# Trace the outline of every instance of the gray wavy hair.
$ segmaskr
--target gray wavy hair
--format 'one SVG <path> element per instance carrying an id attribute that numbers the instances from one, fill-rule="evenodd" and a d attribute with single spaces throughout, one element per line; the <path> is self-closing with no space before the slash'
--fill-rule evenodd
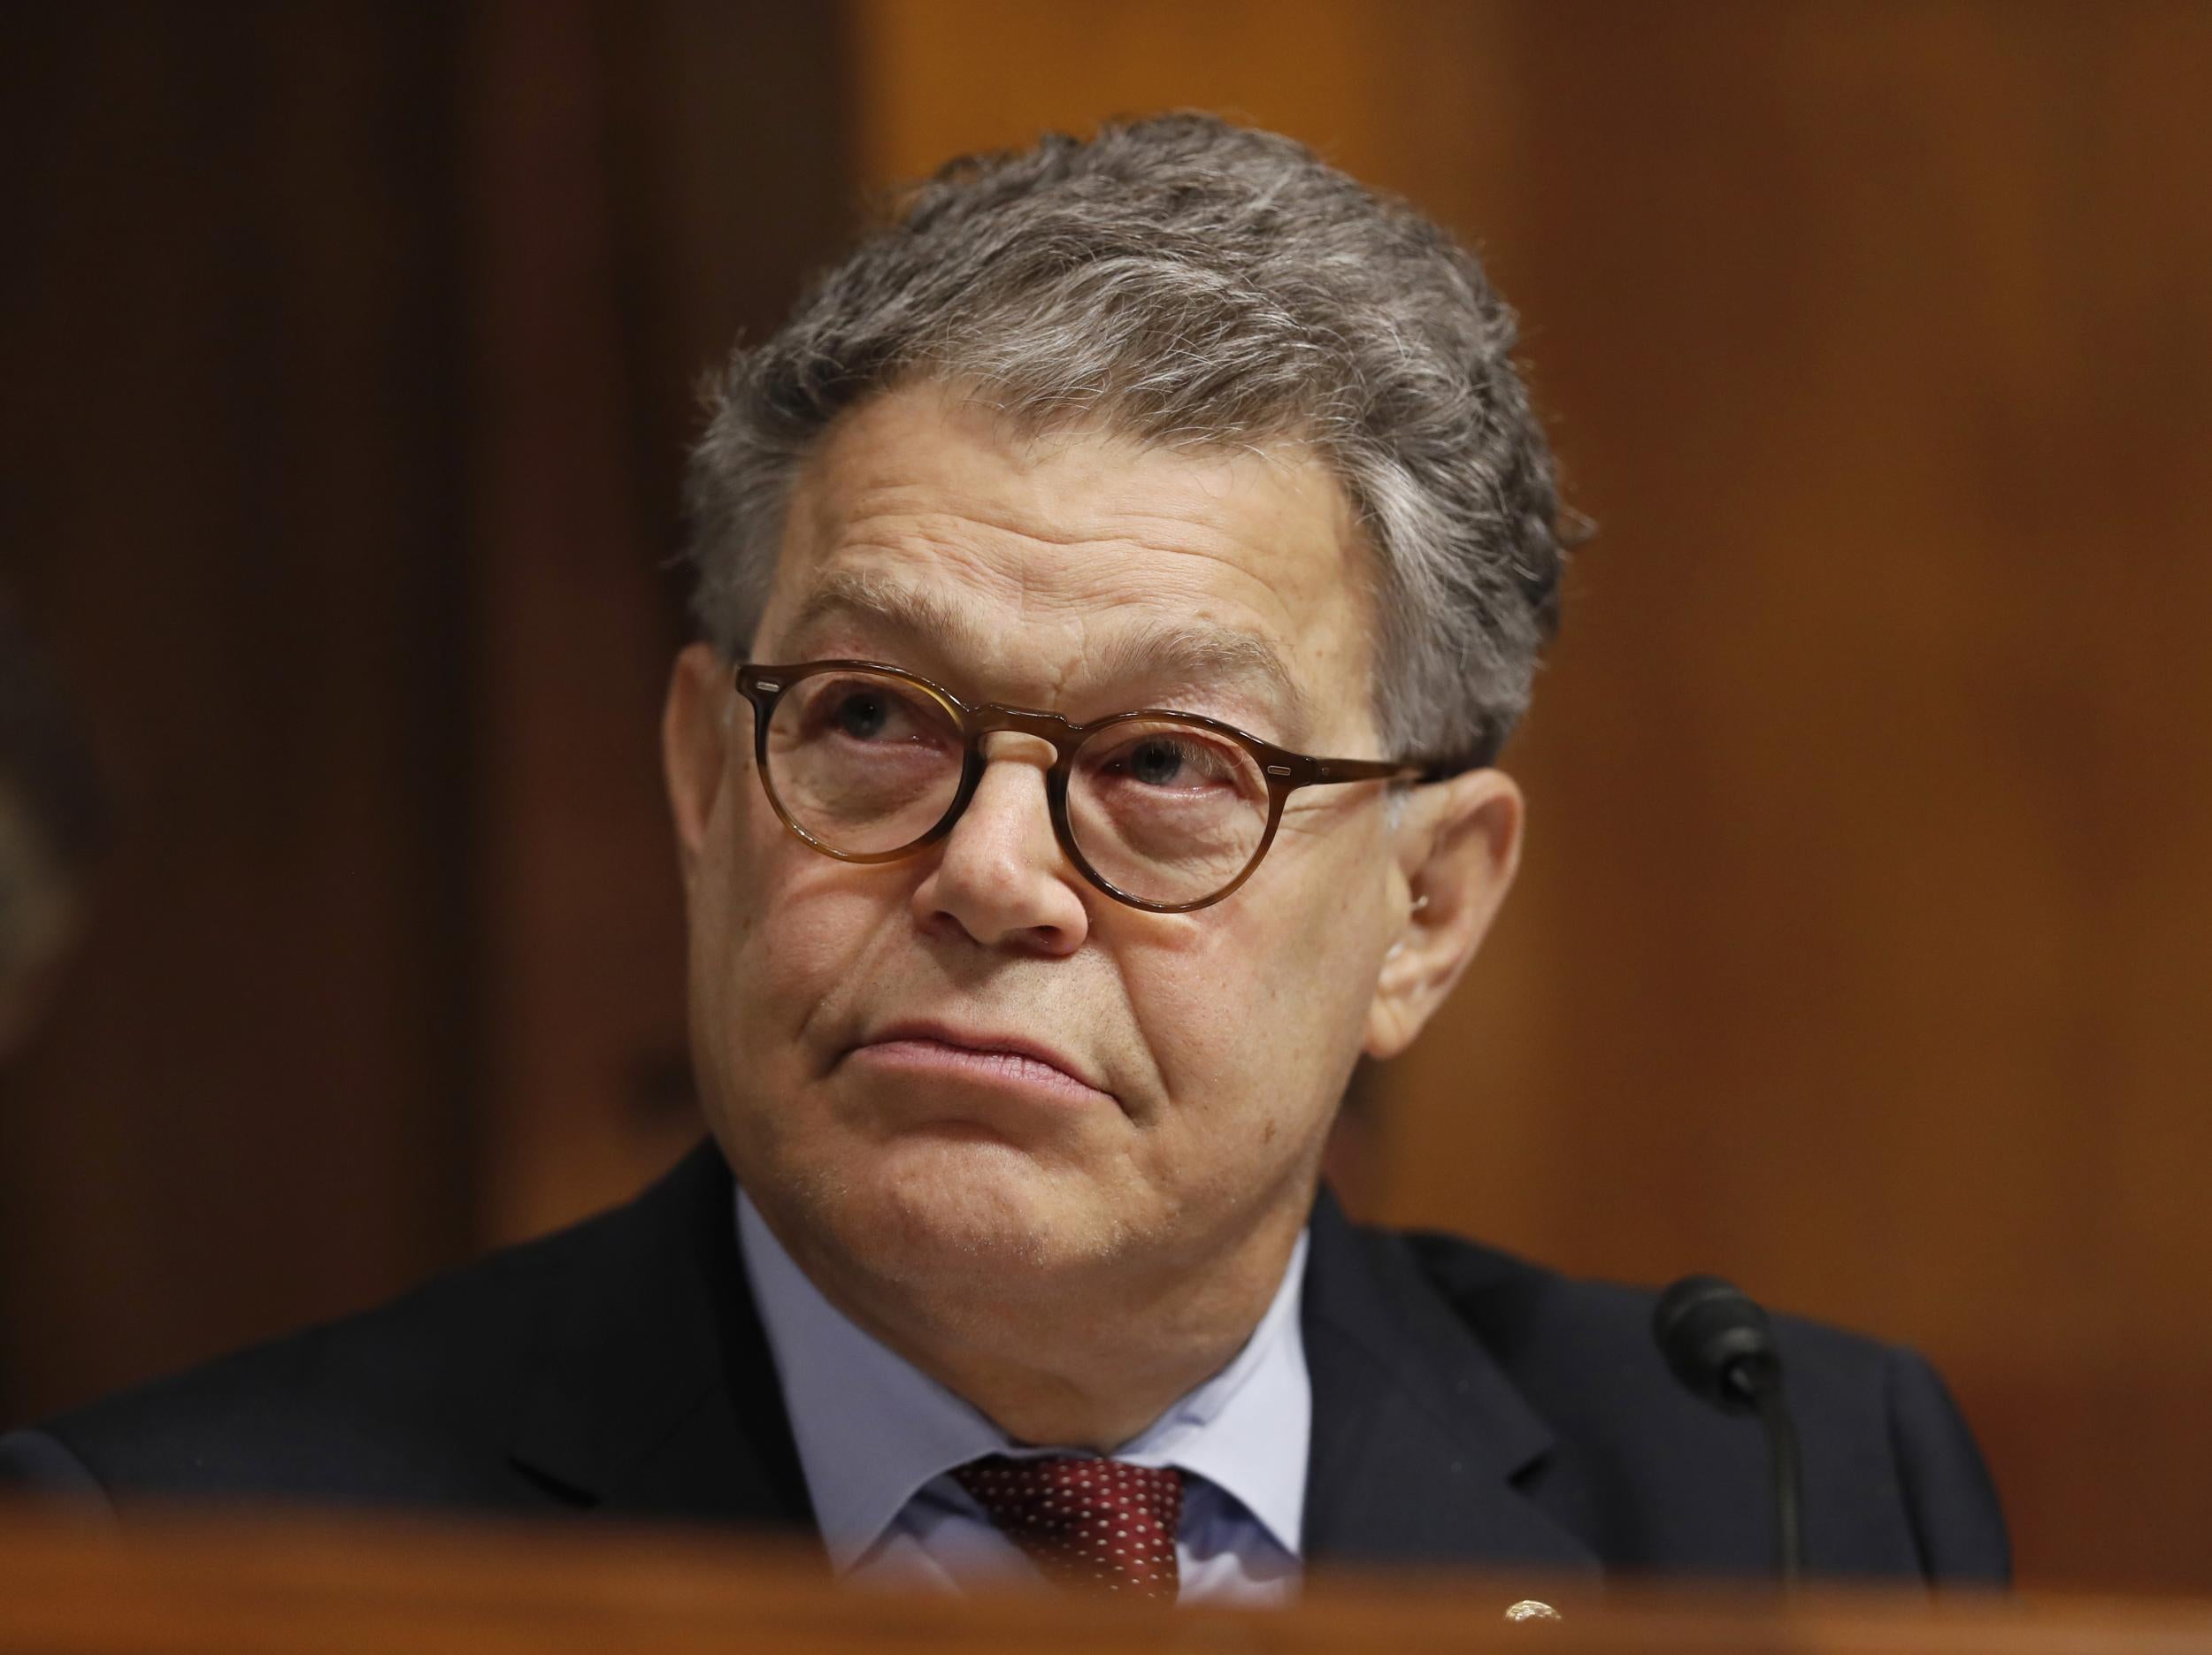
<path id="1" fill-rule="evenodd" d="M 1469 251 L 1403 202 L 1370 191 L 1291 139 L 1186 112 L 1104 126 L 1088 142 L 1051 134 L 1029 149 L 953 160 L 815 286 L 780 331 L 755 348 L 736 349 L 708 392 L 709 422 L 692 455 L 687 491 L 696 616 L 711 641 L 733 658 L 747 649 L 768 597 L 787 500 L 805 459 L 837 416 L 880 391 L 927 379 L 959 383 L 1025 427 L 1097 418 L 1138 440 L 1192 448 L 1296 440 L 1332 466 L 1371 542 L 1377 566 L 1374 715 L 1390 753 L 1487 762 L 1526 708 L 1540 650 L 1555 631 L 1563 554 L 1553 461 L 1511 356 L 1517 322 Z"/>

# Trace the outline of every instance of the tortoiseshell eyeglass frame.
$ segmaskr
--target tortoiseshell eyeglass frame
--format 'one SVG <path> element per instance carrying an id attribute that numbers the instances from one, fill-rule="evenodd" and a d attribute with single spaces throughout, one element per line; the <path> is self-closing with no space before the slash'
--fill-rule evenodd
<path id="1" fill-rule="evenodd" d="M 1215 718 L 1173 709 L 1147 709 L 1117 713 L 1079 725 L 1056 712 L 995 703 L 970 704 L 942 686 L 904 669 L 872 660 L 833 659 L 782 666 L 746 663 L 735 669 L 736 689 L 754 708 L 755 755 L 763 788 L 786 829 L 815 850 L 842 862 L 861 864 L 890 862 L 913 855 L 949 834 L 973 797 L 986 768 L 983 738 L 1006 730 L 1033 736 L 1051 745 L 1056 757 L 1045 775 L 1049 818 L 1061 850 L 1088 882 L 1117 901 L 1148 912 L 1178 915 L 1207 908 L 1233 894 L 1256 870 L 1273 841 L 1289 794 L 1303 787 L 1371 781 L 1435 782 L 1480 766 L 1482 760 L 1421 763 L 1318 757 L 1290 751 Z M 1116 886 L 1090 862 L 1075 839 L 1067 808 L 1067 788 L 1077 753 L 1090 737 L 1114 725 L 1136 721 L 1186 724 L 1237 744 L 1256 759 L 1269 792 L 1266 828 L 1246 865 L 1220 889 L 1195 900 L 1172 903 L 1150 900 Z M 778 702 L 793 686 L 811 677 L 839 671 L 875 673 L 910 685 L 941 705 L 965 742 L 962 775 L 952 801 L 933 825 L 908 843 L 889 850 L 863 853 L 842 850 L 821 841 L 795 819 L 775 791 L 769 762 L 766 732 Z"/>

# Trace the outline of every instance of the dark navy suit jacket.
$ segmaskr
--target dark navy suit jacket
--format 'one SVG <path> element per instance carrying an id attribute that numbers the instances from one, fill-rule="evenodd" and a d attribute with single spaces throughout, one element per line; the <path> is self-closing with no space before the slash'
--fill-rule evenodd
<path id="1" fill-rule="evenodd" d="M 388 1306 L 287 1337 L 0 1439 L 0 1481 L 102 1498 L 127 1513 L 134 1497 L 234 1497 L 511 1513 L 587 1510 L 810 1533 L 812 1515 L 771 1357 L 738 1254 L 731 1174 L 710 1143 L 626 1207 L 447 1275 Z M 1309 1565 L 1444 1565 L 1761 1576 L 1772 1567 L 1763 1442 L 1755 1423 L 1722 1415 L 1678 1386 L 1652 1343 L 1648 1292 L 1576 1281 L 1455 1238 L 1356 1228 L 1325 1192 L 1313 1214 L 1302 1324 L 1314 1398 L 1304 1550 Z M 1999 1582 L 2008 1575 L 2007 1542 L 1987 1473 L 1941 1382 L 1917 1355 L 1809 1322 L 1778 1318 L 1778 1336 L 1803 1444 L 1808 1567 L 1826 1575 Z"/>

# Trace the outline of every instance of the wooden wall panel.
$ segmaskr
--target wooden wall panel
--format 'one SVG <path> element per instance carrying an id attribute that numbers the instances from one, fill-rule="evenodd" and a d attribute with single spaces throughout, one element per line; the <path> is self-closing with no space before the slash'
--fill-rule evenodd
<path id="1" fill-rule="evenodd" d="M 2202 732 L 2212 720 L 2212 569 L 2200 551 L 2212 488 L 2200 448 L 2212 413 L 2212 15 L 2161 5 L 1026 5 L 870 1 L 855 10 L 863 172 L 879 180 L 1108 113 L 1192 104 L 1236 111 L 1310 140 L 1369 180 L 1409 193 L 1479 243 L 1526 322 L 1526 350 L 1578 502 L 1604 526 L 1571 578 L 1566 632 L 1511 763 L 1533 800 L 1527 873 L 1487 954 L 1422 1048 L 1383 1074 L 1382 1211 L 1479 1233 L 1579 1270 L 1645 1279 L 1719 1267 L 1771 1299 L 1912 1340 L 1939 1359 L 1984 1431 L 2032 1580 L 2212 1587 L 2212 1452 L 2200 1398 L 2212 1391 L 2212 1219 L 2199 1191 L 2212 1149 L 2212 1041 L 2200 1015 L 2212 979 L 2212 782 Z"/>
<path id="2" fill-rule="evenodd" d="M 10 10 L 0 34 L 0 171 L 12 253 L 0 265 L 0 450 L 6 456 L 0 572 L 81 704 L 117 796 L 119 840 L 53 1027 L 0 1084 L 0 1419 L 35 1413 L 397 1289 L 466 1245 L 472 1169 L 470 933 L 465 919 L 467 742 L 458 640 L 466 623 L 449 301 L 453 282 L 437 92 L 450 37 L 427 13 L 390 19 L 368 4 L 211 12 L 109 6 Z"/>
<path id="3" fill-rule="evenodd" d="M 469 126 L 476 305 L 472 333 L 480 411 L 474 548 L 481 594 L 482 834 L 478 848 L 486 932 L 487 1153 L 479 1212 L 487 1238 L 506 1239 L 546 1229 L 638 1187 L 657 1157 L 630 1114 L 643 1058 L 681 1029 L 681 923 L 657 785 L 652 732 L 672 638 L 643 502 L 626 471 L 633 387 L 618 323 L 608 76 L 586 3 L 518 4 L 478 11 Z"/>

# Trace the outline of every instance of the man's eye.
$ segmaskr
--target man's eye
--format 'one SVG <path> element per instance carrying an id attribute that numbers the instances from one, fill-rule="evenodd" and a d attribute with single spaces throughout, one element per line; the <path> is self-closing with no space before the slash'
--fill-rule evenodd
<path id="1" fill-rule="evenodd" d="M 887 697 L 872 692 L 855 692 L 841 697 L 832 710 L 832 722 L 841 733 L 855 739 L 868 740 L 879 736 L 889 722 L 891 710 Z"/>
<path id="2" fill-rule="evenodd" d="M 1138 744 L 1129 754 L 1127 767 L 1134 779 L 1149 785 L 1165 785 L 1174 781 L 1184 769 L 1184 755 L 1177 743 L 1163 739 L 1153 739 Z"/>
<path id="3" fill-rule="evenodd" d="M 1106 773 L 1146 788 L 1189 790 L 1210 787 L 1229 778 L 1229 767 L 1219 754 L 1203 740 L 1168 735 L 1152 735 L 1133 740 L 1115 753 L 1101 768 Z"/>

